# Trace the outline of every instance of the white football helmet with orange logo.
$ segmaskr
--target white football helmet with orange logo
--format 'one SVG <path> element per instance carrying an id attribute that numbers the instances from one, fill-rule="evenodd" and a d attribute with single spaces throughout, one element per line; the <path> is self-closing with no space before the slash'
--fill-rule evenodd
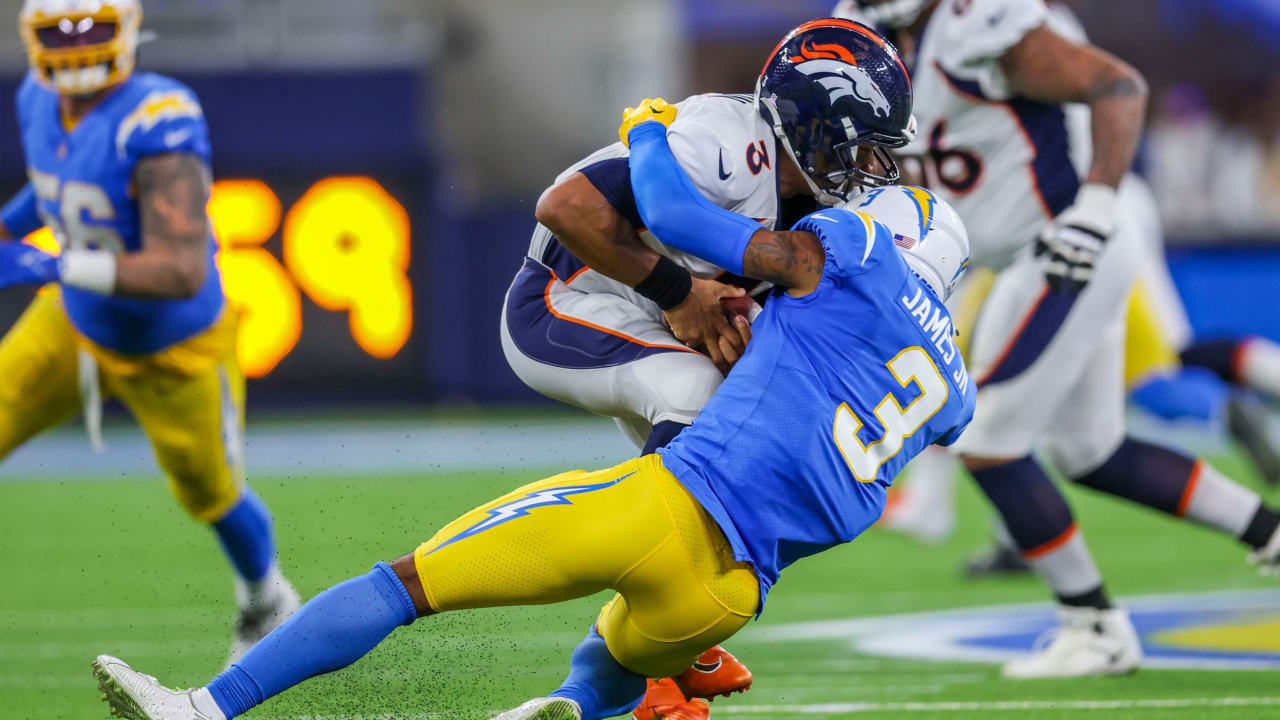
<path id="1" fill-rule="evenodd" d="M 127 79 L 134 69 L 142 15 L 140 0 L 25 0 L 19 15 L 19 30 L 27 50 L 31 67 L 40 80 L 62 95 L 88 95 Z"/>

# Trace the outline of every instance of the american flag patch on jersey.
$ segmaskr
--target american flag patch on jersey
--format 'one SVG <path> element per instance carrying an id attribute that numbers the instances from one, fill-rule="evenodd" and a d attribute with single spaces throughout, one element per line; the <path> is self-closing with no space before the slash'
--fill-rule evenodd
<path id="1" fill-rule="evenodd" d="M 895 234 L 894 239 L 894 244 L 899 247 L 908 250 L 914 247 L 917 243 L 916 239 L 899 234 Z"/>

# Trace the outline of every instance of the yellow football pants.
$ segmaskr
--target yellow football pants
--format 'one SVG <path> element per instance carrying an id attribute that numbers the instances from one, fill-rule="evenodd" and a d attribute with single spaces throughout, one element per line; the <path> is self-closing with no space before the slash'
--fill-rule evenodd
<path id="1" fill-rule="evenodd" d="M 235 357 L 236 314 L 229 306 L 215 327 L 198 336 L 151 356 L 127 356 L 97 346 L 75 332 L 62 307 L 60 293 L 52 286 L 42 292 L 0 342 L 0 436 L 0 459 L 34 435 L 74 414 L 80 407 L 78 370 L 82 348 L 96 360 L 104 398 L 117 397 L 129 408 L 151 441 L 160 466 L 167 476 L 170 490 L 187 512 L 206 523 L 218 520 L 239 500 L 243 479 L 242 455 L 244 380 Z"/>
<path id="2" fill-rule="evenodd" d="M 1161 328 L 1151 294 L 1146 292 L 1140 279 L 1135 285 L 1130 297 L 1126 321 L 1127 327 L 1125 354 L 1125 378 L 1126 388 L 1132 389 L 1155 376 L 1172 373 L 1180 368 L 1181 360 L 1172 343 Z"/>
<path id="3" fill-rule="evenodd" d="M 736 633 L 755 613 L 759 600 L 759 582 L 748 564 L 736 561 L 721 529 L 654 454 L 606 470 L 568 472 L 522 487 L 453 521 L 415 551 L 415 565 L 429 604 L 438 611 L 472 608 L 556 603 L 613 588 L 618 593 L 602 610 L 596 624 L 612 655 L 626 668 L 648 677 L 667 677 L 686 670 L 701 653 Z"/>

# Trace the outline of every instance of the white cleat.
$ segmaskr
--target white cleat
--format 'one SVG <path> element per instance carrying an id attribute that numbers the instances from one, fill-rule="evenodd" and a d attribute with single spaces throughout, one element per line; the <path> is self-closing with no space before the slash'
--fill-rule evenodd
<path id="1" fill-rule="evenodd" d="M 288 619 L 301 605 L 301 596 L 274 566 L 265 578 L 251 586 L 238 579 L 236 583 L 236 598 L 240 612 L 234 632 L 227 667 L 235 662 L 264 637 Z"/>
<path id="2" fill-rule="evenodd" d="M 1143 659 L 1141 643 L 1126 611 L 1119 608 L 1104 610 L 1089 608 L 1061 607 L 1059 611 L 1060 627 L 1050 631 L 1051 640 L 1048 645 L 1026 658 L 1011 661 L 1002 668 L 1004 677 L 1025 679 L 1078 677 L 1129 673 L 1135 670 Z"/>
<path id="3" fill-rule="evenodd" d="M 173 690 L 160 685 L 154 677 L 136 671 L 120 659 L 107 655 L 100 655 L 92 663 L 93 673 L 98 682 L 104 700 L 109 704 L 112 715 L 129 720 L 225 720 L 224 716 L 215 706 L 210 710 L 202 711 L 197 707 L 196 690 Z M 208 703 L 212 703 L 212 698 L 206 695 Z"/>
<path id="4" fill-rule="evenodd" d="M 497 715 L 491 720 L 581 720 L 581 709 L 575 701 L 566 698 L 550 697 L 531 699 L 516 708 Z"/>
<path id="5" fill-rule="evenodd" d="M 1268 541 L 1266 545 L 1248 554 L 1248 561 L 1252 564 L 1259 566 L 1259 573 L 1264 576 L 1280 577 L 1280 529 L 1277 529 Z"/>

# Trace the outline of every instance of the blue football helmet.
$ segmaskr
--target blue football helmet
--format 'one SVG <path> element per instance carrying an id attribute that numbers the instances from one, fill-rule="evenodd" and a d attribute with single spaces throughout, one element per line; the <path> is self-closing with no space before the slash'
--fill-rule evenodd
<path id="1" fill-rule="evenodd" d="M 855 187 L 872 187 L 895 183 L 900 177 L 898 165 L 887 149 L 905 147 L 915 135 L 910 78 L 894 47 L 874 30 L 850 20 L 822 19 L 804 23 L 787 34 L 769 57 L 757 82 L 755 100 L 763 118 L 770 123 L 785 152 L 798 166 L 818 201 L 830 206 L 844 202 Z"/>

